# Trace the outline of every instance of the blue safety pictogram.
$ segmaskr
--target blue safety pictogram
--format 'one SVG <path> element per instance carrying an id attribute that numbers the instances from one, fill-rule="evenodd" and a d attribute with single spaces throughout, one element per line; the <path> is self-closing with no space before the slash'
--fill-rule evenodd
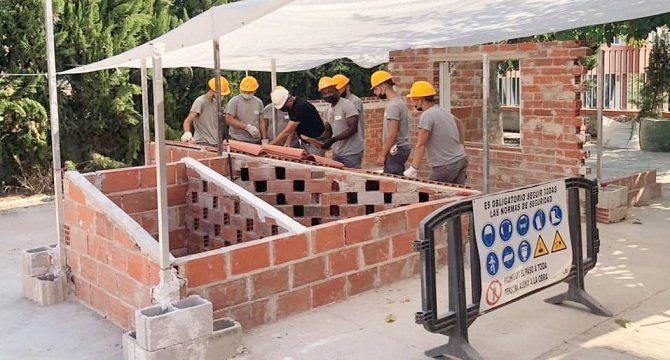
<path id="1" fill-rule="evenodd" d="M 531 247 L 530 243 L 526 240 L 524 240 L 519 244 L 518 251 L 518 257 L 520 262 L 524 263 L 529 259 L 532 252 L 531 251 Z"/>
<path id="2" fill-rule="evenodd" d="M 511 246 L 507 246 L 503 249 L 502 256 L 502 260 L 503 264 L 507 269 L 511 269 L 514 264 L 515 256 L 514 250 Z"/>
<path id="3" fill-rule="evenodd" d="M 554 226 L 558 226 L 561 223 L 562 219 L 562 212 L 561 208 L 557 205 L 554 205 L 550 210 L 549 215 L 549 219 L 550 223 Z"/>
<path id="4" fill-rule="evenodd" d="M 499 265 L 499 261 L 497 256 L 495 252 L 490 252 L 487 256 L 486 261 L 486 265 L 487 271 L 489 275 L 493 276 L 498 273 Z"/>
<path id="5" fill-rule="evenodd" d="M 545 213 L 542 209 L 538 209 L 535 213 L 533 217 L 533 226 L 536 231 L 540 231 L 544 228 L 546 221 L 546 217 Z"/>
<path id="6" fill-rule="evenodd" d="M 512 237 L 513 231 L 513 227 L 512 221 L 508 219 L 504 219 L 500 224 L 499 229 L 500 236 L 503 241 L 507 241 Z"/>
<path id="7" fill-rule="evenodd" d="M 487 247 L 491 247 L 493 244 L 495 240 L 495 230 L 493 225 L 491 224 L 487 224 L 483 227 L 482 232 L 482 236 L 481 236 L 483 244 Z"/>
<path id="8" fill-rule="evenodd" d="M 528 215 L 524 214 L 523 214 L 518 218 L 516 226 L 517 231 L 520 236 L 525 236 L 527 233 L 529 229 L 530 225 L 530 221 Z"/>

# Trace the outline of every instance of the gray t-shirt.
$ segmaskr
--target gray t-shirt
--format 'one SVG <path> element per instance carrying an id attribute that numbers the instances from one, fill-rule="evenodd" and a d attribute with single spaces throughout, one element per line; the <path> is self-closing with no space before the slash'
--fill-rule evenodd
<path id="1" fill-rule="evenodd" d="M 358 122 L 359 126 L 359 130 L 358 130 L 363 136 L 364 138 L 365 130 L 365 114 L 362 100 L 357 96 L 350 92 L 349 91 L 349 95 L 346 99 L 351 101 L 357 109 L 359 116 Z"/>
<path id="2" fill-rule="evenodd" d="M 237 119 L 246 124 L 250 124 L 256 127 L 260 130 L 259 117 L 263 110 L 263 103 L 258 97 L 254 96 L 248 100 L 243 98 L 241 93 L 230 99 L 225 109 L 225 113 L 237 117 Z M 261 139 L 252 137 L 245 129 L 238 129 L 231 126 L 230 129 L 230 137 L 235 140 L 250 142 L 257 142 Z"/>
<path id="3" fill-rule="evenodd" d="M 203 94 L 197 98 L 193 103 L 190 112 L 197 113 L 198 117 L 193 122 L 195 132 L 192 139 L 198 144 L 208 144 L 216 147 L 218 140 L 217 126 L 216 105 L 215 98 L 211 100 L 207 100 L 207 94 Z"/>
<path id="4" fill-rule="evenodd" d="M 459 135 L 457 126 L 453 115 L 436 105 L 424 111 L 419 120 L 419 128 L 432 132 L 426 146 L 426 153 L 430 167 L 450 165 L 466 157 L 463 144 L 459 144 Z"/>
<path id="5" fill-rule="evenodd" d="M 348 129 L 346 118 L 358 115 L 358 112 L 353 103 L 345 98 L 340 98 L 338 102 L 327 109 L 325 118 L 328 123 L 330 123 L 333 130 L 333 136 L 338 135 Z M 332 146 L 333 154 L 339 156 L 355 155 L 361 153 L 364 147 L 362 132 L 358 130 L 355 134 L 348 138 L 341 141 L 335 142 Z"/>
<path id="6" fill-rule="evenodd" d="M 410 148 L 409 137 L 409 118 L 407 106 L 401 97 L 397 96 L 390 100 L 386 106 L 383 119 L 383 137 L 382 142 L 386 140 L 389 130 L 388 121 L 398 121 L 398 133 L 395 144 L 400 148 Z"/>

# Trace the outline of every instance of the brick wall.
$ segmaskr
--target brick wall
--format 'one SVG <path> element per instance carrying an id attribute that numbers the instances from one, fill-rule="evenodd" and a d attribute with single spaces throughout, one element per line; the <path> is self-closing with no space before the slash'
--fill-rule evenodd
<path id="1" fill-rule="evenodd" d="M 589 51 L 573 42 L 550 42 L 544 43 L 509 44 L 466 47 L 405 50 L 391 52 L 389 67 L 401 92 L 405 94 L 415 80 L 428 80 L 438 87 L 439 81 L 439 63 L 446 60 L 447 56 L 479 55 L 485 53 L 495 54 L 510 59 L 520 59 L 521 87 L 521 147 L 492 146 L 490 152 L 490 187 L 492 191 L 508 189 L 566 176 L 577 176 L 585 172 L 584 163 L 585 154 L 579 136 L 583 119 L 579 117 L 581 85 L 579 81 L 584 69 L 578 62 L 579 57 L 587 55 Z M 453 113 L 462 119 L 466 128 L 467 151 L 470 157 L 467 185 L 480 189 L 483 184 L 482 158 L 481 154 L 482 80 L 481 61 L 455 62 L 451 78 L 451 103 Z M 416 131 L 419 114 L 411 110 L 411 143 L 416 144 Z"/>
<path id="2" fill-rule="evenodd" d="M 185 294 L 198 294 L 212 301 L 216 318 L 229 316 L 240 322 L 246 329 L 345 299 L 350 296 L 417 274 L 420 264 L 418 254 L 412 252 L 411 245 L 413 240 L 417 239 L 417 228 L 420 221 L 433 210 L 453 200 L 452 198 L 411 205 L 370 215 L 335 221 L 309 228 L 305 233 L 287 236 L 275 236 L 252 242 L 178 259 L 180 274 L 187 279 Z M 446 242 L 439 242 L 436 251 L 439 264 L 446 264 Z M 437 239 L 446 239 L 444 227 L 437 229 Z M 463 223 L 463 230 L 467 232 L 467 224 Z"/>
<path id="3" fill-rule="evenodd" d="M 652 199 L 661 197 L 661 184 L 656 182 L 657 175 L 656 170 L 649 170 L 636 174 L 625 176 L 619 178 L 603 181 L 602 186 L 605 187 L 608 185 L 617 185 L 626 186 L 628 189 L 628 205 L 638 206 L 643 205 Z"/>

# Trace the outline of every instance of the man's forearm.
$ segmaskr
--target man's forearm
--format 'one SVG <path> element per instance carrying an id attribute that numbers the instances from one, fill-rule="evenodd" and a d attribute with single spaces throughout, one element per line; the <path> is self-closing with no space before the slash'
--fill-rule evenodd
<path id="1" fill-rule="evenodd" d="M 425 152 L 425 145 L 420 145 L 418 143 L 414 150 L 415 151 L 411 165 L 413 168 L 418 169 L 423 158 L 423 156 Z"/>

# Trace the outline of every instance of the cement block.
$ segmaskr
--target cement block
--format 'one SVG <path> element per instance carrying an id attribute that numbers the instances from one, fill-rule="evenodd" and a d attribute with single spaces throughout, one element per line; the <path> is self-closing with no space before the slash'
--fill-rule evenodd
<path id="1" fill-rule="evenodd" d="M 184 356 L 184 348 L 182 344 L 178 344 L 165 348 L 152 351 L 145 350 L 137 343 L 136 332 L 132 331 L 123 334 L 122 342 L 123 346 L 123 356 L 124 360 L 175 360 L 190 359 Z"/>
<path id="2" fill-rule="evenodd" d="M 23 275 L 23 286 L 24 296 L 34 302 L 41 306 L 47 306 L 58 303 L 63 302 L 66 294 L 66 277 L 63 275 L 57 276 L 51 273 L 47 273 L 47 274 L 35 276 L 31 276 Z"/>
<path id="3" fill-rule="evenodd" d="M 239 348 L 243 345 L 242 338 L 242 329 L 240 323 L 228 318 L 224 318 L 214 322 L 214 333 L 206 338 L 206 348 L 207 350 L 205 359 L 210 360 L 227 359 L 236 355 Z"/>
<path id="4" fill-rule="evenodd" d="M 209 335 L 213 333 L 213 308 L 210 302 L 196 295 L 168 304 L 164 309 L 160 304 L 135 311 L 136 336 L 138 344 L 144 349 L 151 351 L 183 343 L 200 337 Z"/>
<path id="5" fill-rule="evenodd" d="M 35 276 L 47 274 L 51 270 L 52 262 L 51 250 L 54 248 L 45 246 L 24 250 L 23 253 L 23 274 L 27 276 Z"/>
<path id="6" fill-rule="evenodd" d="M 597 206 L 598 208 L 609 209 L 613 209 L 618 208 L 623 206 L 627 206 L 628 202 L 628 187 L 624 186 L 616 185 L 609 185 L 604 188 L 600 189 L 598 194 L 599 198 Z"/>

